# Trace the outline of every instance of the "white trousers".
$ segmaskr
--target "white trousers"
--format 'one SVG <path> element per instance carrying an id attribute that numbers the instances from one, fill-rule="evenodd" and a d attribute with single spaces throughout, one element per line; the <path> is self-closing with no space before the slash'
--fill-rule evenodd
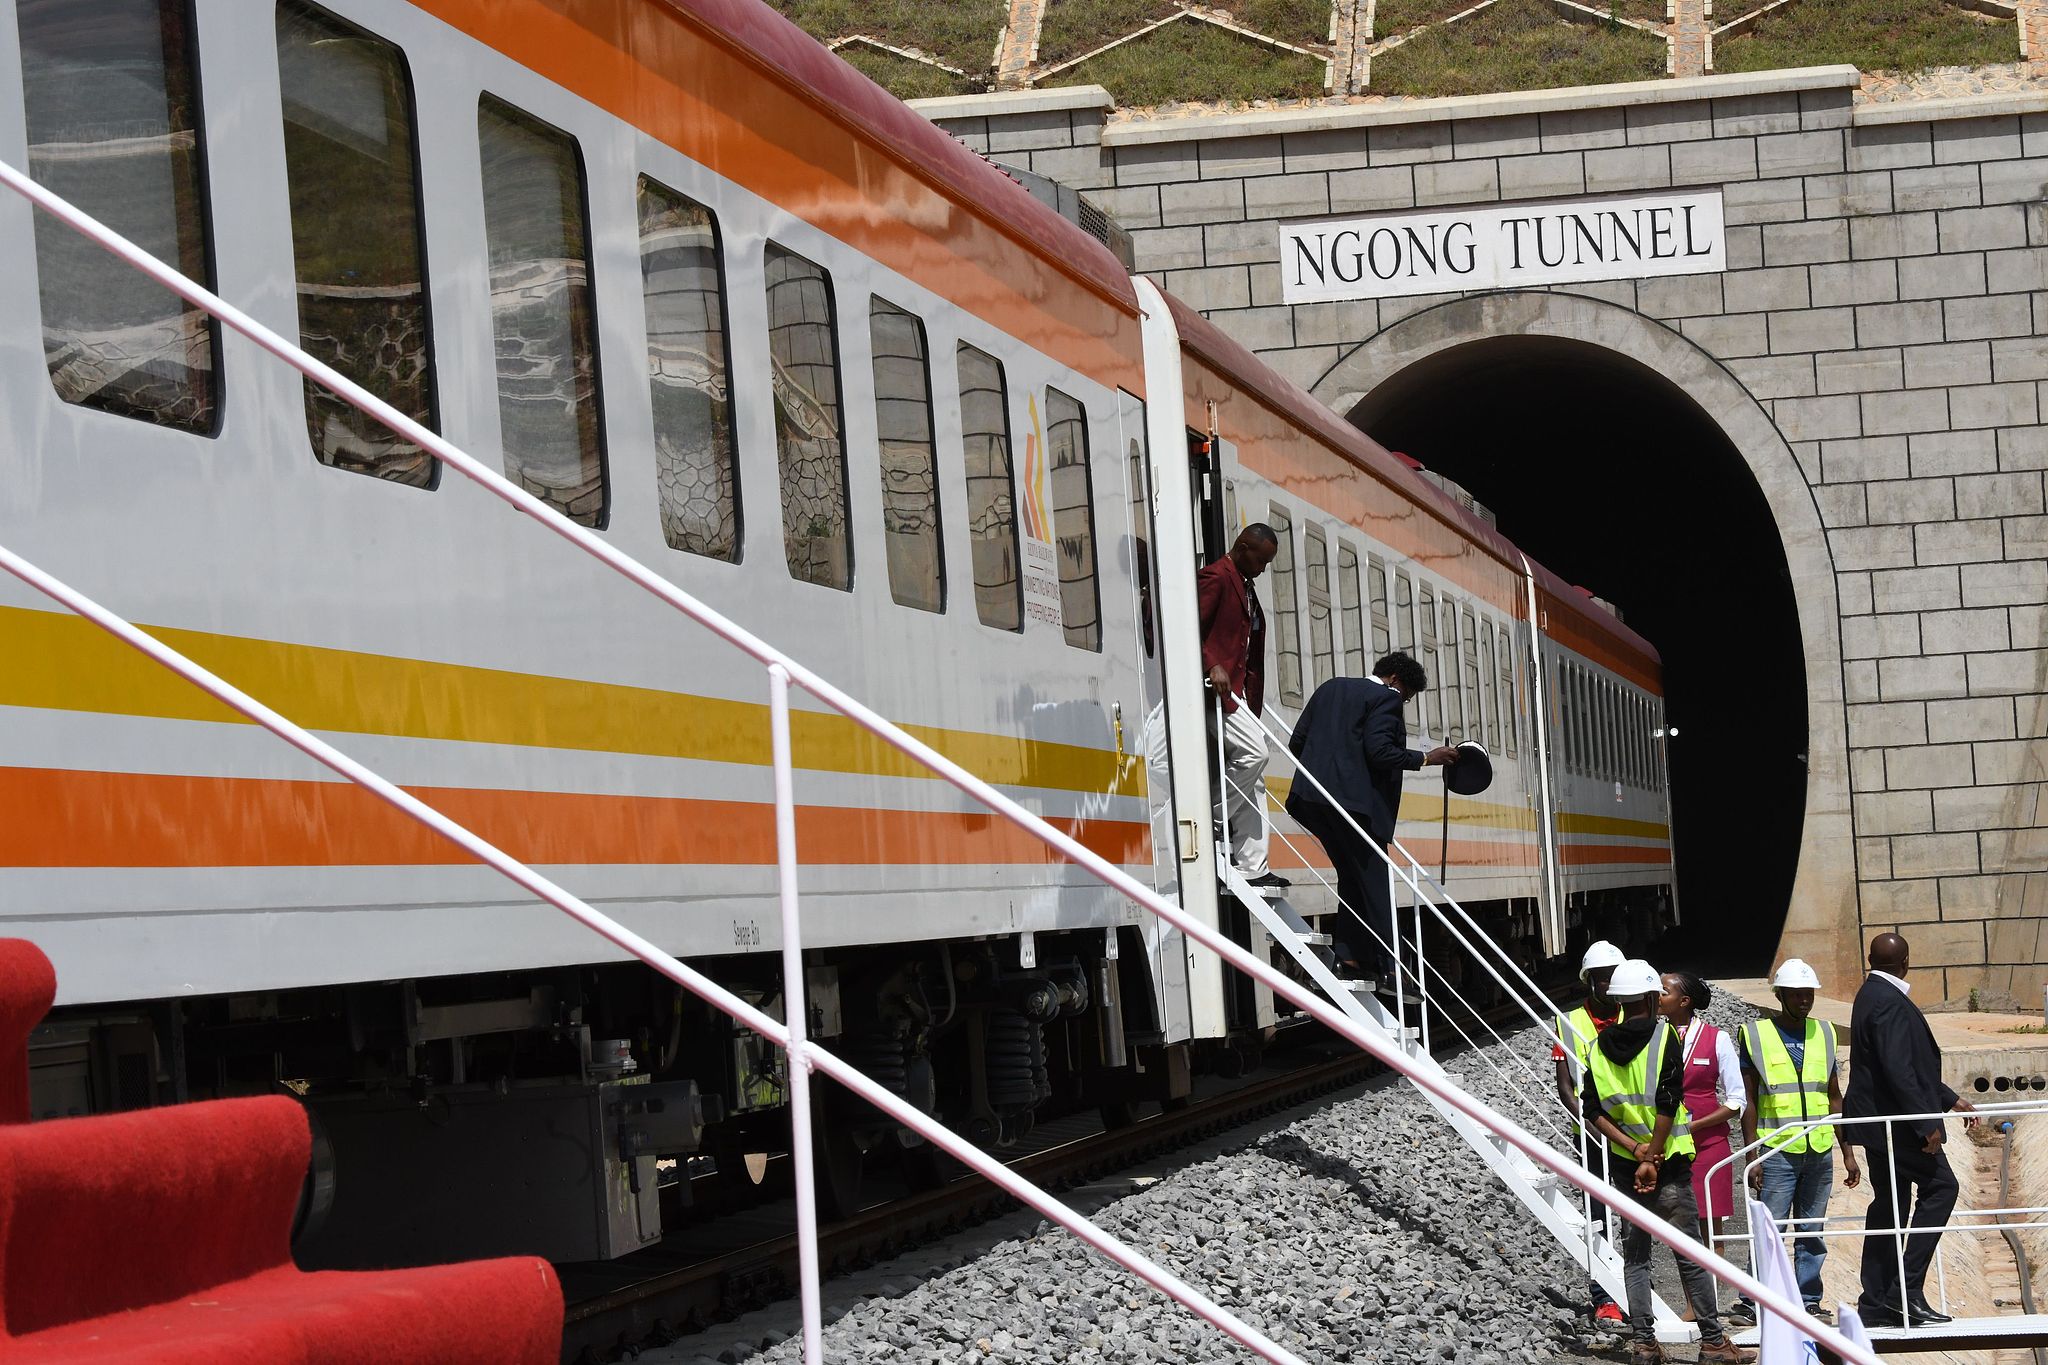
<path id="1" fill-rule="evenodd" d="M 1267 734 L 1247 707 L 1241 707 L 1223 718 L 1224 781 L 1213 817 L 1226 832 L 1234 865 L 1247 876 L 1255 878 L 1268 872 L 1269 825 L 1263 779 L 1269 760 Z M 1211 741 L 1213 745 L 1215 713 L 1211 713 Z"/>

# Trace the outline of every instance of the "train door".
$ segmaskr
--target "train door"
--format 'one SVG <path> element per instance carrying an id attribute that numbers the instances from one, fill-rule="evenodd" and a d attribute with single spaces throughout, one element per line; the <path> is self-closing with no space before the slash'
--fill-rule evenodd
<path id="1" fill-rule="evenodd" d="M 1225 452 L 1223 444 L 1213 433 L 1204 433 L 1189 429 L 1186 434 L 1191 489 L 1194 493 L 1196 566 L 1198 570 L 1227 553 L 1234 537 L 1225 506 Z"/>
<path id="2" fill-rule="evenodd" d="M 1537 818 L 1541 872 L 1539 883 L 1539 909 L 1545 953 L 1553 956 L 1566 951 L 1567 931 L 1563 885 L 1559 860 L 1557 815 L 1563 795 L 1565 772 L 1559 745 L 1562 732 L 1563 703 L 1545 644 L 1545 617 L 1537 596 L 1533 575 L 1526 558 L 1522 559 L 1528 617 L 1518 629 L 1519 667 L 1526 672 L 1529 684 L 1526 695 L 1529 711 L 1529 771 Z"/>
<path id="3" fill-rule="evenodd" d="M 1205 549 L 1197 488 L 1189 462 L 1181 344 L 1168 303 L 1149 280 L 1137 276 L 1132 284 L 1141 301 L 1146 397 L 1145 410 L 1153 508 L 1155 599 L 1159 617 L 1161 670 L 1168 704 L 1169 749 L 1181 856 L 1181 904 L 1190 916 L 1212 927 L 1219 923 L 1213 847 L 1208 817 L 1213 791 L 1205 755 L 1208 748 L 1196 576 Z M 1215 1038 L 1225 1033 L 1223 971 L 1219 958 L 1174 931 L 1165 936 L 1171 950 L 1185 955 L 1186 994 L 1167 1002 L 1166 1042 Z"/>
<path id="4" fill-rule="evenodd" d="M 1166 899 L 1180 902 L 1183 836 L 1175 802 L 1159 581 L 1157 513 L 1143 400 L 1119 391 L 1118 409 L 1130 522 L 1129 556 L 1141 655 L 1144 714 L 1140 720 L 1133 751 L 1145 762 L 1154 869 L 1153 886 Z M 1144 945 L 1164 1033 L 1170 1034 L 1171 1001 L 1186 1007 L 1188 961 L 1177 933 L 1164 932 L 1156 918 L 1141 915 L 1120 939 Z"/>

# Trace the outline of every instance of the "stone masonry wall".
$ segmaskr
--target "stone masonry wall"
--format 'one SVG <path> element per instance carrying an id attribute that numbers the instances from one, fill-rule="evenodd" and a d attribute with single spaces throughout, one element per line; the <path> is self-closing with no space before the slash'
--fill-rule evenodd
<path id="1" fill-rule="evenodd" d="M 1100 91 L 928 102 L 926 112 L 982 152 L 1085 192 L 1134 235 L 1138 265 L 1313 393 L 1346 355 L 1399 321 L 1452 296 L 1289 306 L 1280 301 L 1276 222 L 1285 218 L 1669 188 L 1721 187 L 1729 226 L 1726 274 L 1566 286 L 1674 328 L 1733 373 L 1791 446 L 1817 508 L 1837 589 L 1857 900 L 1862 934 L 1896 926 L 1912 938 L 1916 966 L 1953 999 L 1975 987 L 2039 1001 L 2048 957 L 2048 833 L 2039 817 L 2048 745 L 2048 500 L 2048 205 L 2048 101 L 2038 95 L 1858 106 L 1852 70 L 1835 68 L 1763 78 L 1719 77 L 1638 87 L 1432 102 L 1428 108 L 1285 111 L 1151 123 L 1115 122 Z"/>

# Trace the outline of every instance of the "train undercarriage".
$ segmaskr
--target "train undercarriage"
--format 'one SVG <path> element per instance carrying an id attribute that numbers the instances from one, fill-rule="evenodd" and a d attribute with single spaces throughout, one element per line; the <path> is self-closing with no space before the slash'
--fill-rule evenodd
<path id="1" fill-rule="evenodd" d="M 314 1135 L 313 1161 L 294 1234 L 295 1256 L 307 1268 L 410 1264 L 518 1251 L 566 1262 L 610 1259 L 644 1248 L 692 1217 L 691 1200 L 707 1179 L 742 1187 L 763 1181 L 790 1147 L 787 1070 L 780 1050 L 638 964 L 610 964 L 57 1011 L 31 1040 L 32 1110 L 39 1118 L 253 1094 L 293 1093 L 306 1105 Z M 806 956 L 810 1035 L 921 1110 L 991 1151 L 1016 1146 L 1046 1117 L 1094 1108 L 1110 1126 L 1133 1122 L 1147 1105 L 1184 1103 L 1196 1074 L 1239 1075 L 1256 1067 L 1274 1033 L 1296 1021 L 1289 1006 L 1246 988 L 1226 992 L 1226 1027 L 1218 1037 L 1168 1043 L 1140 933 L 1129 928 L 819 951 Z M 895 1162 L 912 1184 L 946 1178 L 949 1160 L 828 1080 L 815 1087 L 815 1157 L 823 1216 L 852 1212 L 876 1163 Z M 1556 976 L 1592 936 L 1643 943 L 1670 919 L 1660 887 L 1574 898 L 1566 954 L 1545 958 L 1534 902 L 1503 900 L 1470 909 L 1531 974 Z M 772 1017 L 783 1017 L 780 955 L 761 953 L 704 959 L 695 964 Z M 1483 1010 L 1498 990 L 1453 944 L 1431 939 L 1431 973 Z M 1241 918 L 1232 936 L 1252 942 Z"/>

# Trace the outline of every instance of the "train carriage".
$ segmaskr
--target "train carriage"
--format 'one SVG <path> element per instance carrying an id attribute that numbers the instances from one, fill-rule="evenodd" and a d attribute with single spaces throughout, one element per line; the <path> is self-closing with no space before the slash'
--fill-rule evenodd
<path id="1" fill-rule="evenodd" d="M 1493 792 L 1446 806 L 1433 780 L 1412 782 L 1401 838 L 1533 960 L 1562 954 L 1592 920 L 1671 912 L 1655 652 L 1437 488 L 1305 397 L 973 153 L 886 96 L 765 7 L 741 0 L 276 0 L 255 24 L 245 0 L 5 0 L 0 5 L 0 154 L 844 686 L 1212 923 L 1232 913 L 1216 889 L 1193 571 L 1237 524 L 1268 520 L 1288 546 L 1268 585 L 1276 721 L 1287 723 L 1318 680 L 1411 647 L 1439 681 L 1413 720 L 1418 736 L 1481 739 L 1500 764 Z M 72 1112 L 282 1088 L 306 1097 L 346 1198 L 308 1218 L 306 1256 L 331 1263 L 524 1247 L 569 1260 L 619 1255 L 660 1235 L 659 1157 L 773 1150 L 783 1106 L 775 1058 L 428 835 L 16 583 L 0 586 L 0 927 L 48 950 L 64 992 L 35 1055 L 38 1112 Z M 772 1010 L 780 1007 L 766 707 L 757 672 L 351 409 L 17 200 L 0 205 L 1 538 Z M 979 1139 L 1013 1141 L 1047 1105 L 1185 1094 L 1190 1067 L 1243 1056 L 1275 1022 L 1271 1000 L 1239 1000 L 1218 963 L 835 715 L 801 711 L 795 732 L 810 1009 L 819 1034 Z M 828 1176 L 850 1201 L 862 1155 L 899 1137 L 852 1113 L 828 1128 Z M 484 1192 L 510 1178 L 564 1192 L 533 1208 L 494 1207 Z M 1310 910 L 1318 851 L 1276 808 Z M 533 1135 L 585 1123 L 600 1140 L 541 1156 Z"/>

